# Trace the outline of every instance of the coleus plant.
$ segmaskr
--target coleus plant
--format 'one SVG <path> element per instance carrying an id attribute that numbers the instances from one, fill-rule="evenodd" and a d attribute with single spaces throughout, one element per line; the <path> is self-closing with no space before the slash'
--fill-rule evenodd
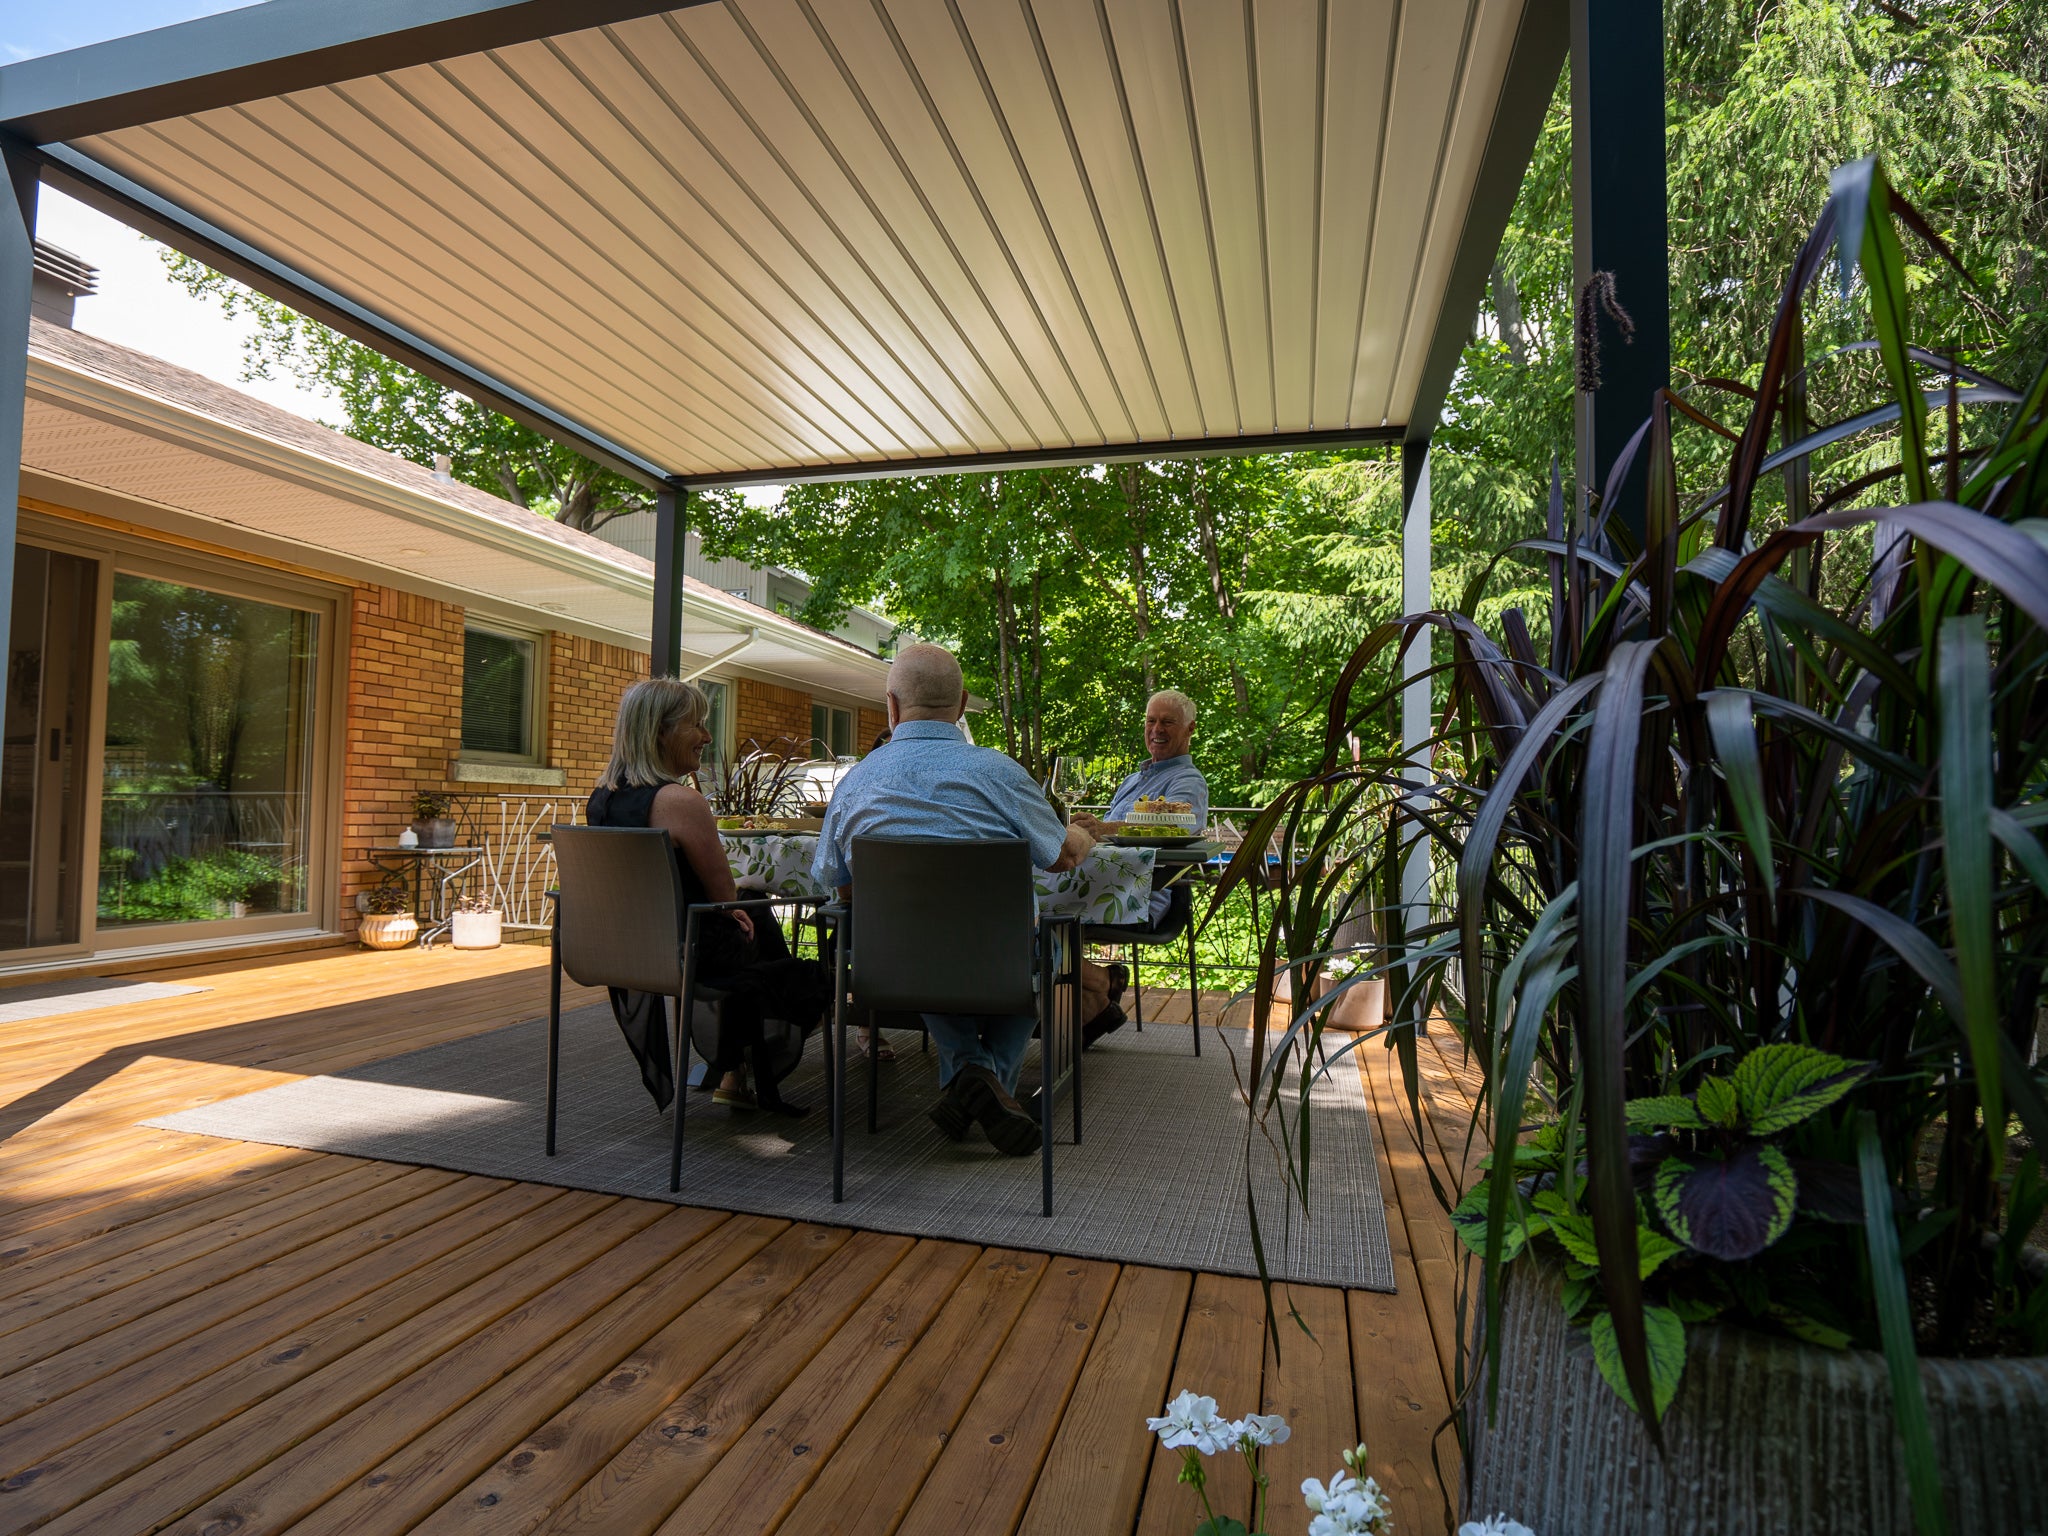
<path id="1" fill-rule="evenodd" d="M 1692 1091 L 1629 1099 L 1625 1107 L 1638 1200 L 1638 1274 L 1650 1289 L 1645 1305 L 1653 1393 L 1659 1413 L 1670 1404 L 1682 1372 L 1684 1325 L 1734 1313 L 1837 1348 L 1851 1342 L 1839 1309 L 1790 1271 L 1781 1277 L 1749 1265 L 1791 1232 L 1797 1219 L 1857 1223 L 1862 1220 L 1857 1166 L 1825 1155 L 1825 1145 L 1803 1146 L 1797 1130 L 1848 1093 L 1871 1068 L 1804 1045 L 1781 1043 L 1756 1047 L 1727 1072 L 1701 1075 Z M 1596 1284 L 1600 1261 L 1592 1219 L 1579 1209 L 1566 1176 L 1568 1125 L 1555 1120 L 1514 1146 L 1519 1210 L 1503 1231 L 1502 1263 L 1514 1259 L 1531 1243 L 1549 1247 L 1562 1272 L 1562 1300 L 1567 1316 L 1590 1327 L 1598 1367 L 1620 1397 L 1634 1403 L 1603 1294 Z M 1496 1173 L 1488 1157 L 1484 1176 L 1453 1209 L 1453 1227 L 1472 1251 L 1484 1258 Z"/>

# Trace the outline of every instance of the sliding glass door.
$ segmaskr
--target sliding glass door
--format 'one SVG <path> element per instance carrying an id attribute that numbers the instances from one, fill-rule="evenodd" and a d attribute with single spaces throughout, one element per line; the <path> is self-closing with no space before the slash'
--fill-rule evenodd
<path id="1" fill-rule="evenodd" d="M 114 576 L 101 774 L 97 923 L 103 948 L 112 931 L 175 925 L 220 925 L 310 912 L 319 615 L 313 611 L 125 570 Z"/>

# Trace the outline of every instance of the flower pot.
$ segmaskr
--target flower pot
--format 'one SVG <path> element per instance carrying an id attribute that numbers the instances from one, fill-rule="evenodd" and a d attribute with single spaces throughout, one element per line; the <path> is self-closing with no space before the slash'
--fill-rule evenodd
<path id="1" fill-rule="evenodd" d="M 414 942 L 418 935 L 418 923 L 411 913 L 364 914 L 359 917 L 358 937 L 364 946 L 371 949 L 390 950 L 402 948 Z"/>
<path id="2" fill-rule="evenodd" d="M 1911 1536 L 1914 1526 L 1884 1358 L 1875 1352 L 1829 1350 L 1726 1325 L 1689 1328 L 1687 1365 L 1663 1427 L 1665 1454 L 1660 1458 L 1635 1416 L 1616 1398 L 1596 1369 L 1588 1335 L 1564 1320 L 1555 1271 L 1521 1263 L 1513 1268 L 1502 1311 L 1502 1387 L 1495 1421 L 1488 1426 L 1483 1381 L 1469 1409 L 1472 1457 L 1471 1518 L 1502 1509 L 1542 1532 L 1627 1531 L 1636 1536 L 1713 1531 L 1718 1536 Z M 2037 1528 L 2048 1499 L 2048 1459 L 2039 1454 L 2040 1427 L 2048 1421 L 2048 1357 L 1921 1361 L 1921 1374 L 1952 1531 L 2002 1532 Z"/>
<path id="3" fill-rule="evenodd" d="M 451 944 L 458 949 L 489 949 L 499 947 L 502 941 L 502 913 L 498 911 L 480 912 L 458 912 L 451 917 Z"/>
<path id="4" fill-rule="evenodd" d="M 453 818 L 416 819 L 411 825 L 421 848 L 440 849 L 453 847 L 455 843 L 456 824 Z"/>

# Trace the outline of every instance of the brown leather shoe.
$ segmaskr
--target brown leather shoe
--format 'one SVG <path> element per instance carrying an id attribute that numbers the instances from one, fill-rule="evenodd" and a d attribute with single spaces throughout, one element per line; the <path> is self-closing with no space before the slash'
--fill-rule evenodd
<path id="1" fill-rule="evenodd" d="M 955 1081 L 960 1090 L 960 1101 L 981 1125 L 990 1142 L 1008 1156 L 1023 1156 L 1038 1152 L 1042 1143 L 1040 1126 L 986 1067 L 964 1068 Z"/>
<path id="2" fill-rule="evenodd" d="M 964 1141 L 973 1126 L 975 1117 L 965 1103 L 964 1074 L 947 1086 L 927 1111 L 928 1117 L 949 1140 L 956 1142 Z"/>

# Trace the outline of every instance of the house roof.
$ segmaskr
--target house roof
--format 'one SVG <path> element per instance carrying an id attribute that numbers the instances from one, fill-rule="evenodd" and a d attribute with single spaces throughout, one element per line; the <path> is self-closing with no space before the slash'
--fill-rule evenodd
<path id="1" fill-rule="evenodd" d="M 23 468 L 62 482 L 112 491 L 185 519 L 193 518 L 294 547 L 299 563 L 400 586 L 424 586 L 482 606 L 524 611 L 536 627 L 572 627 L 642 649 L 651 624 L 653 565 L 641 557 L 461 482 L 444 480 L 421 467 L 186 369 L 98 337 L 36 320 L 31 326 L 29 399 L 24 426 Z M 687 578 L 683 646 L 697 664 L 758 636 L 735 660 L 746 667 L 861 696 L 877 696 L 887 663 L 847 641 Z"/>
<path id="2" fill-rule="evenodd" d="M 648 481 L 701 485 L 1214 451 L 1261 451 L 1429 432 L 1449 381 L 1566 49 L 1562 0 L 1123 3 L 1075 0 L 409 0 L 405 3 L 272 2 L 0 68 L 0 131 L 38 147 L 44 176 L 231 273 Z"/>

